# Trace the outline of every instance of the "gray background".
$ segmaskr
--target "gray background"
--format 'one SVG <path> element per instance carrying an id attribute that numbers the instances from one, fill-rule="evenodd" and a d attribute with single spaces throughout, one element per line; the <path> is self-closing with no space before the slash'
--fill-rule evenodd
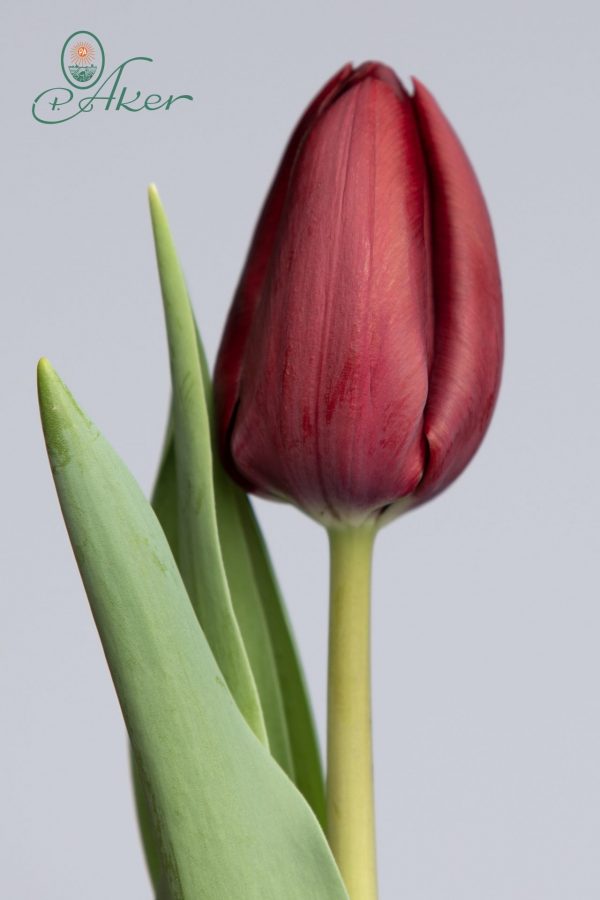
<path id="1" fill-rule="evenodd" d="M 374 716 L 381 900 L 586 900 L 600 896 L 600 614 L 597 586 L 598 415 L 597 392 L 599 189 L 598 168 L 598 15 L 593 2 L 529 2 L 365 2 L 131 3 L 9 4 L 2 14 L 1 354 L 2 606 L 0 896 L 13 900 L 92 900 L 150 898 L 129 791 L 125 734 L 116 700 L 62 523 L 42 443 L 34 386 L 34 364 L 46 354 L 149 492 L 161 445 L 169 391 L 165 339 L 145 196 L 146 183 L 156 180 L 170 217 L 211 360 L 260 202 L 289 131 L 310 96 L 343 61 L 381 58 L 407 78 L 413 71 L 430 87 L 457 128 L 480 175 L 495 223 L 506 294 L 507 344 L 504 381 L 497 412 L 483 448 L 461 480 L 434 503 L 389 527 L 377 540 L 374 594 Z M 97 112 L 56 128 L 35 124 L 29 111 L 35 94 L 60 82 L 59 53 L 65 38 L 79 27 L 98 33 L 113 66 L 136 53 L 155 57 L 153 65 L 133 70 L 126 83 L 149 92 L 192 92 L 195 101 L 166 113 Z M 325 726 L 326 534 L 293 509 L 260 502 L 259 509 L 303 653 L 321 734 Z"/>

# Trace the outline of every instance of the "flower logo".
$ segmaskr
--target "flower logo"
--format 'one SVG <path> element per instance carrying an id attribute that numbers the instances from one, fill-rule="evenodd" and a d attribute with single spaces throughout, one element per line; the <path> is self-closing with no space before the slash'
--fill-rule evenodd
<path id="1" fill-rule="evenodd" d="M 88 88 L 97 82 L 101 76 L 104 68 L 105 58 L 102 45 L 96 36 L 87 31 L 79 31 L 72 34 L 64 44 L 61 56 L 62 69 L 66 79 L 72 85 L 78 88 Z"/>

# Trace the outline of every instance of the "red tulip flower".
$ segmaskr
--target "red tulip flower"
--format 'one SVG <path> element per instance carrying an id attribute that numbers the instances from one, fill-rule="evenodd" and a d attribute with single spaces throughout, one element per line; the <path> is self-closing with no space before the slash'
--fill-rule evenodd
<path id="1" fill-rule="evenodd" d="M 503 341 L 500 275 L 490 219 L 475 173 L 456 135 L 431 94 L 417 80 L 410 96 L 391 69 L 379 63 L 366 63 L 355 69 L 348 65 L 332 78 L 310 105 L 292 135 L 262 211 L 230 313 L 218 357 L 215 378 L 218 429 L 222 455 L 232 475 L 249 491 L 290 501 L 329 525 L 337 521 L 355 524 L 375 518 L 396 502 L 419 503 L 438 493 L 459 475 L 480 445 L 492 414 L 500 382 Z"/>

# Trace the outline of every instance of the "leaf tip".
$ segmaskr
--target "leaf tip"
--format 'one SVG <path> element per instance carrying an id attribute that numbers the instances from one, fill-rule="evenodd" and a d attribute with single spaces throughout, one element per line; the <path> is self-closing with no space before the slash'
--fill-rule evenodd
<path id="1" fill-rule="evenodd" d="M 38 362 L 37 367 L 37 384 L 39 401 L 43 412 L 47 400 L 57 379 L 57 375 L 50 362 L 47 357 L 41 357 Z"/>
<path id="2" fill-rule="evenodd" d="M 155 183 L 151 183 L 148 187 L 148 199 L 150 207 L 151 215 L 153 219 L 158 213 L 162 212 L 162 205 L 157 187 Z"/>
<path id="3" fill-rule="evenodd" d="M 66 389 L 58 375 L 46 357 L 42 357 L 39 361 L 37 367 L 37 384 L 39 405 L 43 431 L 51 465 L 54 470 L 69 461 L 69 454 L 64 434 L 65 424 L 65 413 L 64 404 Z"/>
<path id="4" fill-rule="evenodd" d="M 47 357 L 42 356 L 39 360 L 37 365 L 37 369 L 38 379 L 46 377 L 53 372 L 53 369 L 50 362 Z"/>

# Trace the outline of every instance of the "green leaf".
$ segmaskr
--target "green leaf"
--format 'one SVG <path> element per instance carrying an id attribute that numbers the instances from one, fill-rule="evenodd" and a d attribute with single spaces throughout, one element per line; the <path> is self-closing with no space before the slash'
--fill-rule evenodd
<path id="1" fill-rule="evenodd" d="M 159 838 L 162 869 L 167 878 L 171 900 L 349 900 L 324 836 L 307 803 L 249 728 L 226 685 L 193 610 L 164 533 L 133 477 L 93 424 L 87 419 L 47 361 L 42 360 L 38 368 L 38 387 L 44 434 L 62 511 L 122 709 Z"/>
<path id="2" fill-rule="evenodd" d="M 156 481 L 151 502 L 153 508 L 161 523 L 175 559 L 179 563 L 179 539 L 177 491 L 177 469 L 175 453 L 175 444 L 173 436 L 173 416 L 171 411 L 168 422 L 163 453 L 159 468 L 159 476 Z"/>
<path id="3" fill-rule="evenodd" d="M 229 478 L 220 463 L 212 426 L 214 489 L 221 549 L 233 605 L 259 693 L 271 751 L 274 757 L 300 788 L 323 825 L 325 821 L 325 792 L 316 732 L 301 667 L 289 624 L 264 541 L 246 495 Z M 165 307 L 185 306 L 189 312 L 187 323 L 186 350 L 191 354 L 193 316 L 187 291 L 164 211 L 155 188 L 150 191 L 157 255 L 163 262 L 162 272 L 170 276 L 162 279 L 163 292 L 170 290 L 174 296 L 164 297 Z M 172 545 L 177 539 L 173 525 L 174 482 L 173 467 L 177 454 L 168 440 L 154 495 L 154 506 Z M 193 325 L 209 421 L 213 425 L 212 387 L 200 334 Z M 172 346 L 172 353 L 182 353 L 183 337 Z"/>
<path id="4" fill-rule="evenodd" d="M 158 842 L 151 816 L 151 813 L 143 782 L 134 755 L 133 750 L 130 745 L 130 767 L 134 793 L 134 798 L 140 835 L 150 878 L 155 891 L 159 885 L 161 876 L 160 857 L 158 847 Z"/>
<path id="5" fill-rule="evenodd" d="M 160 476 L 157 480 L 152 500 L 152 506 L 162 526 L 176 562 L 178 562 L 178 522 L 175 450 L 173 435 L 172 415 L 170 414 L 160 468 Z M 148 799 L 145 795 L 144 788 L 133 752 L 130 746 L 130 763 L 136 812 L 140 835 L 148 871 L 156 896 L 156 900 L 166 900 L 168 896 L 168 887 L 165 874 L 161 875 L 157 836 L 151 817 Z"/>
<path id="6" fill-rule="evenodd" d="M 283 699 L 270 634 L 244 533 L 237 506 L 237 489 L 223 472 L 215 472 L 215 492 L 219 530 L 224 562 L 234 607 L 258 689 L 272 755 L 294 781 L 295 775 L 292 753 Z"/>
<path id="7" fill-rule="evenodd" d="M 178 558 L 180 570 L 196 613 L 230 690 L 249 724 L 261 740 L 268 741 L 258 693 L 238 623 L 233 608 L 219 541 L 213 482 L 211 436 L 194 323 L 185 285 L 156 189 L 152 186 L 149 191 L 150 207 L 167 330 L 173 391 L 173 419 L 175 440 L 178 523 Z"/>
<path id="8" fill-rule="evenodd" d="M 295 774 L 295 783 L 311 806 L 323 828 L 326 829 L 326 796 L 317 736 L 314 721 L 299 655 L 295 643 L 291 626 L 264 539 L 251 504 L 243 491 L 237 490 L 237 501 L 239 517 L 242 524 L 256 584 L 267 622 L 283 699 Z"/>

